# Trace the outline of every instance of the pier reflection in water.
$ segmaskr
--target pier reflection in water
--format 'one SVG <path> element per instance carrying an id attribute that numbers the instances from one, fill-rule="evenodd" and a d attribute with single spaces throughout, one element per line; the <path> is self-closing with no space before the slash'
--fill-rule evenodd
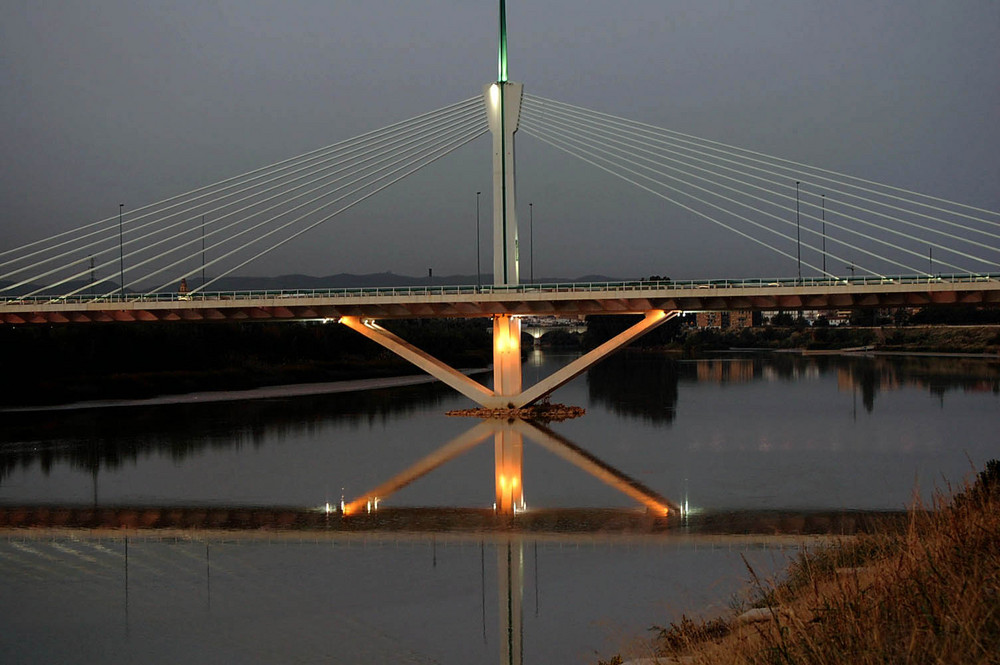
<path id="1" fill-rule="evenodd" d="M 526 510 L 523 480 L 524 440 L 525 436 L 644 505 L 655 516 L 666 520 L 669 511 L 678 507 L 636 481 L 597 459 L 540 424 L 518 419 L 488 419 L 471 428 L 431 454 L 367 493 L 342 506 L 345 519 L 361 511 L 377 511 L 379 502 L 417 479 L 492 437 L 494 444 L 495 513 L 502 516 L 513 516 Z M 503 665 L 520 665 L 523 661 L 524 539 L 520 536 L 510 536 L 496 546 L 500 660 Z"/>
<path id="2" fill-rule="evenodd" d="M 525 436 L 601 481 L 644 505 L 653 515 L 666 517 L 671 510 L 680 511 L 680 507 L 562 437 L 540 423 L 513 418 L 508 420 L 502 419 L 487 419 L 466 431 L 426 457 L 377 487 L 342 506 L 344 514 L 350 516 L 363 510 L 370 512 L 377 509 L 380 501 L 447 462 L 463 454 L 492 436 L 494 443 L 495 511 L 501 515 L 514 515 L 525 510 L 523 479 L 524 441 Z"/>

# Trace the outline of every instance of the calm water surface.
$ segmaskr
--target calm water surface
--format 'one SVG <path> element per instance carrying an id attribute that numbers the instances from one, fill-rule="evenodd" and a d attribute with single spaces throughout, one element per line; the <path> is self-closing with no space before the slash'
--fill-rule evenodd
<path id="1" fill-rule="evenodd" d="M 496 663 L 590 663 L 628 646 L 650 626 L 725 606 L 748 577 L 741 556 L 765 573 L 779 569 L 793 550 L 668 535 L 588 534 L 427 534 L 373 533 L 269 542 L 242 538 L 123 539 L 39 538 L 22 532 L 0 538 L 0 615 L 7 626 L 0 636 L 3 662 L 310 662 Z M 1000 452 L 1000 362 L 958 358 L 722 357 L 692 362 L 632 353 L 610 359 L 555 393 L 553 401 L 584 406 L 588 415 L 550 428 L 612 469 L 697 513 L 731 510 L 896 510 L 964 478 Z M 439 385 L 403 389 L 238 403 L 3 415 L 0 437 L 0 505 L 267 506 L 316 507 L 360 496 L 474 427 L 477 421 L 442 415 L 468 403 Z M 637 503 L 581 466 L 525 439 L 522 467 L 527 509 L 557 508 L 634 509 Z M 383 500 L 383 506 L 489 508 L 496 501 L 492 438 L 447 461 Z M 535 352 L 525 366 L 525 382 L 545 376 L 572 357 Z M 507 631 L 512 612 L 520 643 Z"/>

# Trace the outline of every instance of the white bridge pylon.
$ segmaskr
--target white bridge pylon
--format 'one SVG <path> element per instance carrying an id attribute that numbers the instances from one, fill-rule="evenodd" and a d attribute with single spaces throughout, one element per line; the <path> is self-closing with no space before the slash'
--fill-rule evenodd
<path id="1" fill-rule="evenodd" d="M 514 136 L 519 126 L 523 84 L 504 81 L 499 81 L 484 86 L 484 98 L 489 127 L 492 137 L 492 151 L 494 243 L 494 281 L 495 285 L 514 286 L 519 285 L 519 250 L 516 207 Z"/>
<path id="2" fill-rule="evenodd" d="M 341 317 L 340 322 L 396 354 L 455 389 L 481 406 L 492 409 L 515 409 L 527 406 L 546 396 L 613 352 L 676 316 L 680 311 L 650 310 L 638 323 L 526 390 L 522 386 L 521 319 L 515 315 L 503 314 L 493 316 L 493 390 L 488 388 L 381 327 L 373 320 L 356 317 Z M 494 248 L 494 285 L 507 287 L 519 285 L 519 266 L 515 184 L 514 135 L 518 126 L 523 88 L 521 84 L 505 81 L 501 65 L 501 80 L 484 86 L 484 101 L 492 135 Z"/>
<path id="3" fill-rule="evenodd" d="M 521 322 L 517 316 L 504 314 L 493 316 L 493 391 L 381 327 L 375 321 L 353 317 L 342 317 L 340 322 L 405 359 L 458 391 L 483 407 L 493 409 L 515 409 L 527 406 L 546 396 L 613 352 L 676 316 L 680 311 L 651 310 L 640 322 L 526 390 L 522 388 Z M 493 204 L 493 249 L 494 285 L 507 287 L 519 285 L 519 253 L 516 210 L 515 145 L 514 136 L 518 128 L 524 85 L 506 81 L 504 10 L 501 2 L 500 63 L 498 80 L 483 87 L 483 97 L 492 139 Z"/>

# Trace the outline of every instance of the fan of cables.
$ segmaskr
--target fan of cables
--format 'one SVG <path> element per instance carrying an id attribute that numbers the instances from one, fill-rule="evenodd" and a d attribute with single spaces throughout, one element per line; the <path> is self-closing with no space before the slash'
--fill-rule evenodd
<path id="1" fill-rule="evenodd" d="M 618 117 L 526 94 L 519 129 L 539 140 L 672 203 L 701 218 L 798 263 L 801 278 L 802 265 L 827 278 L 849 264 L 850 269 L 882 278 L 890 274 L 928 275 L 933 270 L 963 274 L 988 273 L 1000 263 L 1000 213 L 969 206 Z M 802 249 L 807 250 L 815 263 L 802 260 Z"/>
<path id="2" fill-rule="evenodd" d="M 477 96 L 360 136 L 154 203 L 0 253 L 0 295 L 110 298 L 131 293 L 154 293 L 175 289 L 181 279 L 191 283 L 193 294 L 340 214 L 489 131 L 482 100 Z"/>

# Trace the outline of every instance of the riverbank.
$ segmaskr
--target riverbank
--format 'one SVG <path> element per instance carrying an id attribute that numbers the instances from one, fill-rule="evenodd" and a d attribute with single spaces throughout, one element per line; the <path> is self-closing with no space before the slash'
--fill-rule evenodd
<path id="1" fill-rule="evenodd" d="M 289 322 L 285 323 L 208 323 L 72 326 L 0 326 L 0 347 L 8 351 L 4 369 L 17 380 L 0 384 L 0 406 L 10 408 L 54 405 L 99 400 L 138 400 L 162 396 L 214 391 L 240 391 L 293 384 L 326 383 L 396 377 L 417 373 L 413 366 L 344 326 Z M 487 326 L 481 322 L 461 320 L 406 320 L 391 322 L 392 331 L 454 367 L 482 367 L 490 363 L 490 342 Z"/>
<path id="2" fill-rule="evenodd" d="M 946 505 L 939 503 L 932 512 L 915 507 L 905 528 L 847 539 L 834 545 L 804 550 L 788 569 L 782 581 L 775 584 L 760 579 L 750 570 L 754 595 L 735 605 L 730 615 L 694 621 L 687 618 L 657 630 L 651 656 L 625 660 L 618 655 L 601 665 L 676 663 L 727 665 L 749 663 L 908 663 L 992 663 L 1000 647 L 1000 461 L 991 460 L 975 481 Z"/>
<path id="3" fill-rule="evenodd" d="M 138 407 L 185 404 L 201 404 L 262 399 L 287 398 L 393 388 L 425 384 L 439 381 L 433 376 L 422 374 L 329 382 L 307 383 L 272 386 L 243 390 L 203 391 L 179 394 L 172 394 L 142 399 L 114 399 L 81 401 L 65 404 L 0 408 L 0 413 L 63 411 L 119 407 Z M 488 368 L 462 371 L 465 375 L 472 376 L 489 372 Z"/>

